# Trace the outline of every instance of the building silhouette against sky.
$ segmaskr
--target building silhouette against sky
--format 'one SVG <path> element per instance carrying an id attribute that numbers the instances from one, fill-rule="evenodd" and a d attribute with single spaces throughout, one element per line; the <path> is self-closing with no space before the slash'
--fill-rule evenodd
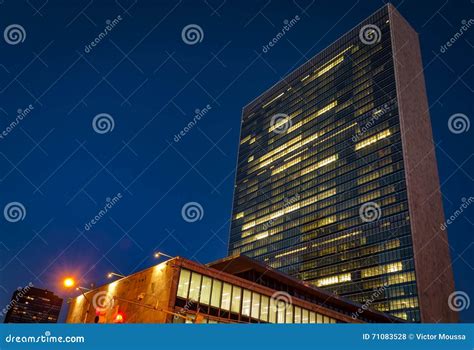
<path id="1" fill-rule="evenodd" d="M 4 323 L 56 323 L 58 319 L 62 304 L 63 299 L 57 296 L 51 291 L 30 286 L 14 291 L 11 301 L 4 309 L 6 313 Z"/>
<path id="2" fill-rule="evenodd" d="M 454 287 L 446 232 L 440 229 L 444 219 L 418 36 L 391 4 L 383 7 L 303 65 L 295 70 L 244 108 L 234 198 L 229 248 L 229 254 L 244 254 L 309 283 L 362 303 L 370 301 L 373 308 L 413 322 L 457 322 L 457 314 L 449 308 L 448 298 Z"/>

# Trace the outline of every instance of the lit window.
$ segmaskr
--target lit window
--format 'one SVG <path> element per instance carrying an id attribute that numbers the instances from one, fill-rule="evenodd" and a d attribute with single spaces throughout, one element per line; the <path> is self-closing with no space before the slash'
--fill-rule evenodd
<path id="1" fill-rule="evenodd" d="M 244 289 L 243 293 L 242 310 L 242 315 L 246 316 L 250 316 L 251 297 L 251 292 L 248 290 Z"/>
<path id="2" fill-rule="evenodd" d="M 222 286 L 222 282 L 217 280 L 213 280 L 212 292 L 211 299 L 211 306 L 219 308 L 218 307 L 220 306 L 221 294 Z"/>
<path id="3" fill-rule="evenodd" d="M 201 288 L 200 303 L 207 304 L 205 305 L 209 305 L 211 292 L 212 279 L 206 276 L 203 276 Z"/>
<path id="4" fill-rule="evenodd" d="M 178 287 L 177 294 L 178 297 L 187 298 L 188 291 L 190 278 L 190 271 L 183 269 L 181 269 Z"/>
<path id="5" fill-rule="evenodd" d="M 232 287 L 230 284 L 226 283 L 224 283 L 223 286 L 222 295 L 221 308 L 228 311 L 230 310 L 231 298 L 231 291 Z"/>
<path id="6" fill-rule="evenodd" d="M 241 301 L 241 288 L 236 286 L 233 286 L 232 296 L 232 300 L 231 311 L 236 313 L 240 313 Z"/>
<path id="7" fill-rule="evenodd" d="M 328 277 L 320 279 L 316 281 L 316 285 L 319 287 L 321 286 L 325 286 L 344 282 L 352 280 L 351 279 L 351 274 L 349 273 L 344 273 L 346 274 L 342 274 Z"/>
<path id="8" fill-rule="evenodd" d="M 200 290 L 201 279 L 201 275 L 197 273 L 193 272 L 192 274 L 190 287 L 189 294 L 189 299 L 195 301 L 199 300 Z"/>
<path id="9" fill-rule="evenodd" d="M 252 300 L 251 317 L 257 319 L 259 318 L 260 302 L 260 294 L 253 292 L 252 293 Z"/>
<path id="10" fill-rule="evenodd" d="M 261 300 L 260 315 L 260 319 L 263 321 L 267 322 L 268 320 L 269 301 L 270 298 L 267 296 L 263 296 L 262 294 Z"/>
<path id="11" fill-rule="evenodd" d="M 391 135 L 391 133 L 389 129 L 388 129 L 366 139 L 356 144 L 355 149 L 356 150 L 358 150 L 370 145 L 374 143 Z"/>

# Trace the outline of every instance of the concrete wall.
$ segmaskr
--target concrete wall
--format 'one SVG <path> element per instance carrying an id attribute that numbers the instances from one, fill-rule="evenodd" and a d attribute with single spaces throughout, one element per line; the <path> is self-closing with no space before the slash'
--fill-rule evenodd
<path id="1" fill-rule="evenodd" d="M 448 305 L 448 297 L 454 290 L 454 285 L 447 233 L 440 228 L 444 218 L 435 153 L 428 107 L 418 35 L 392 5 L 389 5 L 390 22 L 400 119 L 405 171 L 408 193 L 408 200 L 412 234 L 415 266 L 421 316 L 421 322 L 458 322 L 457 313 L 452 311 Z"/>
<path id="2" fill-rule="evenodd" d="M 75 298 L 70 305 L 66 323 L 94 323 L 97 315 L 99 315 L 99 323 L 113 323 L 118 312 L 124 315 L 124 323 L 164 323 L 170 320 L 172 316 L 160 310 L 171 310 L 170 305 L 174 304 L 174 295 L 170 292 L 176 283 L 177 269 L 166 262 L 100 287 Z"/>

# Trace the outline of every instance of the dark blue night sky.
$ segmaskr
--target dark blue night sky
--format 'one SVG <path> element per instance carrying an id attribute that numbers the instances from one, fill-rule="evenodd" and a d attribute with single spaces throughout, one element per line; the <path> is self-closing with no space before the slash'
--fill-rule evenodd
<path id="1" fill-rule="evenodd" d="M 207 263 L 226 255 L 242 107 L 383 5 L 384 1 L 256 1 L 228 0 L 186 1 L 0 0 L 0 35 L 12 23 L 24 27 L 23 42 L 9 44 L 4 36 L 0 37 L 0 128 L 3 132 L 17 118 L 18 110 L 30 112 L 0 140 L 0 210 L 13 201 L 25 206 L 25 218 L 13 223 L 0 216 L 0 305 L 7 305 L 14 289 L 29 283 L 52 290 L 66 298 L 75 294 L 63 290 L 60 283 L 65 274 L 80 277 L 82 285 L 105 283 L 108 270 L 128 275 L 156 263 L 152 253 L 157 250 Z M 446 50 L 439 49 L 461 29 L 462 21 L 474 18 L 474 4 L 470 0 L 424 1 L 404 0 L 393 3 L 420 34 L 427 89 L 446 216 L 450 216 L 463 203 L 462 199 L 474 196 L 473 129 L 457 134 L 448 129 L 448 118 L 457 112 L 473 119 L 473 62 L 474 28 L 469 28 Z M 474 297 L 474 207 L 469 207 L 448 226 L 456 289 Z M 188 202 L 197 202 L 203 207 L 203 218 L 191 223 L 183 220 L 181 209 Z M 202 41 L 190 46 L 181 39 L 182 28 L 194 23 L 202 28 Z M 301 20 L 266 54 L 261 49 L 296 15 Z M 114 125 L 109 133 L 94 132 L 93 118 L 102 113 L 110 115 Z M 209 109 L 177 143 L 175 138 L 203 108 Z M 108 202 L 110 210 L 87 231 L 85 227 Z M 95 47 L 84 49 L 115 19 L 109 32 Z M 460 314 L 464 322 L 474 322 L 474 304 Z"/>

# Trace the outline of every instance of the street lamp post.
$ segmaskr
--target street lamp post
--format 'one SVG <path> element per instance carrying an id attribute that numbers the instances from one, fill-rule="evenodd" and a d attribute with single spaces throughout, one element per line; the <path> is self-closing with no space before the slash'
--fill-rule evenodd
<path id="1" fill-rule="evenodd" d="M 171 259 L 175 257 L 169 255 L 162 252 L 156 252 L 154 255 L 155 258 L 161 258 L 159 257 L 163 256 L 167 257 Z"/>

